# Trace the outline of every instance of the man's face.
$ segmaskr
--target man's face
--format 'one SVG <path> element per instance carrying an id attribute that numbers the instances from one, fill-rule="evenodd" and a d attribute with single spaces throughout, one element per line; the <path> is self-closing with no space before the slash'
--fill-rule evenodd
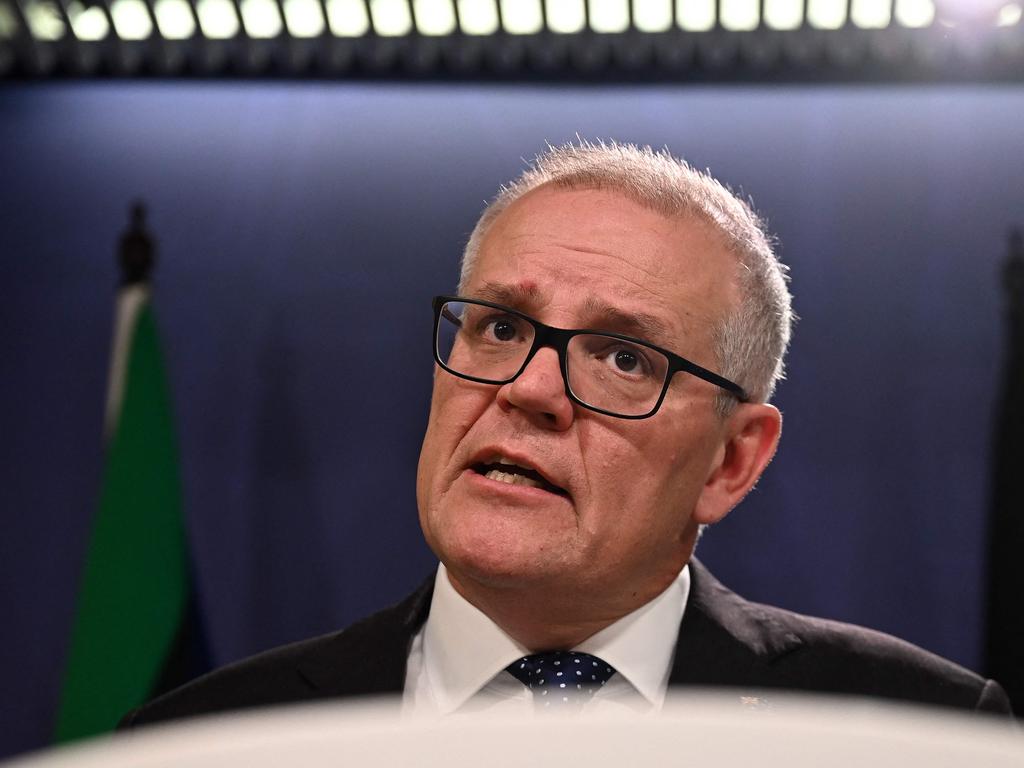
<path id="1" fill-rule="evenodd" d="M 645 420 L 623 420 L 589 411 L 568 400 L 554 349 L 544 348 L 514 382 L 500 386 L 474 383 L 437 370 L 431 412 L 419 462 L 417 492 L 421 523 L 427 542 L 447 567 L 453 584 L 466 595 L 475 585 L 491 589 L 556 589 L 610 613 L 636 606 L 658 594 L 676 575 L 691 554 L 698 523 L 693 516 L 709 476 L 724 452 L 723 423 L 714 411 L 716 387 L 682 372 L 674 377 L 659 412 Z M 507 304 L 552 326 L 616 331 L 650 340 L 714 371 L 720 367 L 712 351 L 712 332 L 735 300 L 734 261 L 713 229 L 696 220 L 671 220 L 612 191 L 541 188 L 523 197 L 498 217 L 485 239 L 463 295 Z M 519 465 L 535 471 L 561 492 L 519 483 L 485 473 L 495 463 Z"/>

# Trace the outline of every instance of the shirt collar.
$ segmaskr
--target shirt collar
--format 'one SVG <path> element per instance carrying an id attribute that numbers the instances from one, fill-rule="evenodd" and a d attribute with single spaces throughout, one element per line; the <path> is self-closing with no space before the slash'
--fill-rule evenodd
<path id="1" fill-rule="evenodd" d="M 664 591 L 652 600 L 590 637 L 574 649 L 597 656 L 609 663 L 621 675 L 650 703 L 659 709 L 664 701 L 681 622 L 687 603 L 690 587 L 690 575 L 688 564 Z"/>
<path id="2" fill-rule="evenodd" d="M 444 564 L 439 564 L 429 615 L 423 631 L 424 668 L 439 711 L 446 714 L 456 710 L 507 666 L 530 651 L 508 635 L 482 612 L 462 597 L 450 583 Z M 594 635 L 573 649 L 599 656 L 613 666 L 652 705 L 659 708 L 664 700 L 679 628 L 687 602 L 690 585 L 689 569 L 686 565 L 668 588 L 652 600 Z"/>
<path id="3" fill-rule="evenodd" d="M 423 640 L 424 666 L 434 698 L 440 712 L 446 714 L 456 710 L 497 674 L 518 658 L 528 654 L 529 650 L 519 644 L 483 613 L 459 594 L 450 583 L 445 566 L 439 563 L 430 610 L 424 629 Z"/>

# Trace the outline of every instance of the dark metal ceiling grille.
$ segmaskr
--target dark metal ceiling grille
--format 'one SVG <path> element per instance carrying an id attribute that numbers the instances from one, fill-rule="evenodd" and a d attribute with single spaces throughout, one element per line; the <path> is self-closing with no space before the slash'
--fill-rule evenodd
<path id="1" fill-rule="evenodd" d="M 100 76 L 387 78 L 391 79 L 629 81 L 920 81 L 1021 81 L 1024 76 L 1024 0 L 0 0 L 0 75 L 9 78 Z"/>

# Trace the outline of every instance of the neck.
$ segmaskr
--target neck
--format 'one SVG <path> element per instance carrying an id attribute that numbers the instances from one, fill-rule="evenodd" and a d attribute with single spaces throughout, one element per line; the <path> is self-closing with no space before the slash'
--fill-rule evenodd
<path id="1" fill-rule="evenodd" d="M 676 578 L 678 572 L 668 575 L 642 592 L 627 590 L 625 600 L 580 599 L 577 594 L 564 600 L 557 597 L 564 593 L 564 588 L 533 584 L 526 587 L 510 586 L 490 586 L 458 574 L 448 568 L 448 578 L 454 589 L 465 599 L 486 615 L 515 641 L 533 652 L 571 649 L 656 597 Z M 537 595 L 544 595 L 542 600 L 537 600 Z"/>

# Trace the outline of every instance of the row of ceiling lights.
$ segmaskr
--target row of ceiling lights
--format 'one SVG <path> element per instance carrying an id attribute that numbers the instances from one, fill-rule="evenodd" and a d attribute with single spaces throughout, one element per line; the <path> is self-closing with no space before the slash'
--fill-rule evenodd
<path id="1" fill-rule="evenodd" d="M 143 40 L 158 34 L 166 40 L 185 40 L 200 34 L 209 39 L 230 39 L 243 33 L 250 38 L 276 38 L 286 33 L 295 38 L 316 38 L 328 32 L 336 37 L 393 36 L 491 35 L 500 32 L 516 35 L 530 35 L 546 31 L 569 34 L 590 30 L 597 33 L 621 33 L 631 29 L 654 34 L 675 28 L 696 33 L 718 28 L 735 32 L 756 29 L 792 30 L 805 26 L 828 30 L 850 25 L 864 29 L 929 27 L 937 22 L 935 0 L 359 0 L 151 0 L 110 0 L 108 5 L 85 4 L 80 0 L 71 0 L 62 9 L 57 0 L 24 0 L 19 16 L 12 0 L 0 0 L 0 40 L 16 38 L 21 17 L 33 39 L 53 42 L 66 36 L 68 23 L 75 38 L 87 41 L 103 40 L 112 34 L 124 40 Z M 1003 2 L 990 17 L 999 26 L 1021 24 L 1022 1 Z"/>

